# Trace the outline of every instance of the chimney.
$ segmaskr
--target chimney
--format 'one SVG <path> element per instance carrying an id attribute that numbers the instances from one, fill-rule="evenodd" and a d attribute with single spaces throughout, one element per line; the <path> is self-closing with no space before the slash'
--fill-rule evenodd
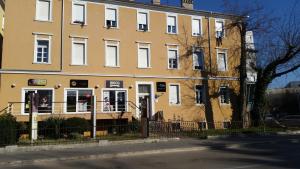
<path id="1" fill-rule="evenodd" d="M 160 0 L 152 0 L 153 4 L 156 5 L 160 5 Z"/>
<path id="2" fill-rule="evenodd" d="M 193 0 L 182 0 L 182 7 L 184 8 L 193 10 L 194 9 L 193 4 Z"/>

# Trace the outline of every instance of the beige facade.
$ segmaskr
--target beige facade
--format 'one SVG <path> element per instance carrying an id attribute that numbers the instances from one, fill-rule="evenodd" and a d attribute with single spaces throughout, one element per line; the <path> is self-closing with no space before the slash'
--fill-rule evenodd
<path id="1" fill-rule="evenodd" d="M 139 4 L 134 2 L 95 0 L 91 1 L 49 0 L 50 8 L 48 21 L 39 21 L 37 14 L 38 0 L 29 0 L 23 1 L 11 0 L 6 2 L 5 17 L 5 33 L 2 66 L 0 77 L 0 109 L 5 108 L 9 102 L 14 102 L 14 114 L 19 120 L 24 121 L 28 120 L 28 115 L 24 113 L 25 103 L 25 91 L 29 89 L 44 89 L 51 90 L 52 103 L 51 113 L 40 114 L 39 119 L 44 119 L 51 115 L 57 114 L 68 117 L 75 116 L 90 118 L 90 113 L 81 111 L 69 113 L 66 110 L 68 95 L 68 91 L 77 90 L 74 86 L 70 86 L 71 80 L 85 80 L 89 83 L 81 90 L 90 90 L 97 99 L 97 119 L 110 119 L 119 117 L 120 113 L 103 111 L 105 100 L 105 93 L 110 98 L 121 93 L 104 92 L 112 90 L 125 92 L 126 106 L 126 112 L 123 118 L 131 119 L 131 115 L 136 118 L 140 117 L 140 111 L 135 107 L 140 105 L 139 98 L 143 93 L 139 92 L 139 86 L 150 85 L 148 109 L 150 116 L 154 116 L 158 111 L 163 111 L 163 117 L 164 121 L 173 120 L 198 121 L 215 121 L 219 122 L 230 121 L 233 113 L 236 109 L 235 99 L 238 91 L 238 73 L 235 69 L 238 65 L 238 52 L 235 47 L 239 44 L 238 36 L 234 30 L 226 30 L 221 44 L 217 45 L 216 32 L 216 21 L 230 22 L 230 16 L 224 15 L 163 6 Z M 194 70 L 193 51 L 192 45 L 202 48 L 204 55 L 204 70 Z M 107 9 L 112 9 L 116 10 L 117 27 L 108 28 L 106 19 L 108 14 Z M 74 4 L 78 3 L 84 10 L 84 23 L 72 23 L 76 17 Z M 147 23 L 148 29 L 144 31 L 139 30 L 138 20 L 140 11 L 147 14 Z M 201 36 L 193 36 L 192 27 L 193 18 L 198 18 L 201 22 Z M 169 49 L 177 52 L 179 62 L 176 69 L 171 69 L 169 59 L 170 53 Z M 168 16 L 175 16 L 177 33 L 173 34 L 168 33 Z M 195 85 L 203 85 L 203 103 L 196 104 Z M 147 63 L 139 62 L 139 48 L 147 50 Z M 170 104 L 170 100 L 174 99 L 174 95 L 170 94 L 170 90 L 174 91 L 175 84 L 179 101 L 174 104 Z M 29 79 L 40 80 L 46 80 L 45 84 L 39 86 L 28 83 Z M 166 86 L 166 92 L 157 92 L 157 82 L 164 82 Z M 220 71 L 220 60 L 218 52 L 224 53 L 225 61 L 223 66 L 225 71 Z M 37 49 L 39 45 L 38 40 L 47 40 L 47 49 Z M 47 60 L 39 60 L 39 50 L 44 52 L 48 49 Z M 106 85 L 111 81 L 124 83 L 115 89 Z M 226 94 L 219 94 L 226 87 L 230 101 L 223 104 Z M 116 51 L 117 55 L 116 60 L 110 60 L 110 50 Z M 73 59 L 83 55 L 83 60 Z M 138 64 L 148 64 L 142 68 Z M 117 62 L 114 66 L 110 65 Z"/>

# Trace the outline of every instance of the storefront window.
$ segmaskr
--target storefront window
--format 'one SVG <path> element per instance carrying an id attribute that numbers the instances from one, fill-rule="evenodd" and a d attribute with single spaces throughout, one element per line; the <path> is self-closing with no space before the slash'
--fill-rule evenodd
<path id="1" fill-rule="evenodd" d="M 123 112 L 127 111 L 126 92 L 127 91 L 117 90 L 104 90 L 103 93 L 103 111 L 106 112 Z"/>
<path id="2" fill-rule="evenodd" d="M 90 112 L 91 110 L 92 98 L 93 92 L 92 90 L 80 89 L 75 89 L 77 90 L 71 89 L 73 90 L 67 90 L 66 103 L 66 111 L 69 112 Z"/>
<path id="3" fill-rule="evenodd" d="M 30 94 L 32 93 L 36 93 L 36 96 L 38 101 L 37 105 L 38 113 L 52 113 L 53 107 L 53 91 L 51 90 L 32 89 L 31 89 L 27 89 L 29 90 L 25 90 L 24 107 L 24 113 L 29 113 L 30 101 Z"/>

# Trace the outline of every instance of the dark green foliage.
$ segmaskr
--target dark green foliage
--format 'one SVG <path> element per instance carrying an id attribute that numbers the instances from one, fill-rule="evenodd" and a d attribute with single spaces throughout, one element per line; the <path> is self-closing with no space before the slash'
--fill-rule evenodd
<path id="1" fill-rule="evenodd" d="M 72 133 L 76 133 L 83 134 L 84 131 L 88 131 L 90 127 L 90 126 L 89 122 L 86 119 L 82 118 L 75 117 L 67 119 L 64 122 L 64 128 L 66 133 L 68 134 Z"/>
<path id="2" fill-rule="evenodd" d="M 42 132 L 41 134 L 45 136 L 47 138 L 52 138 L 56 139 L 60 138 L 62 134 L 61 129 L 64 122 L 64 118 L 58 117 L 50 117 L 44 122 L 40 130 Z"/>
<path id="3" fill-rule="evenodd" d="M 18 143 L 17 142 L 17 130 L 18 124 L 15 117 L 10 114 L 6 113 L 5 113 L 1 115 L 0 116 L 0 146 L 10 145 Z"/>

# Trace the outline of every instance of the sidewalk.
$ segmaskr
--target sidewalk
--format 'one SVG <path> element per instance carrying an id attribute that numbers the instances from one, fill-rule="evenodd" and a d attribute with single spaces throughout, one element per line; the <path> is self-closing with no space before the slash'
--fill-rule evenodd
<path id="1" fill-rule="evenodd" d="M 85 144 L 76 145 L 72 148 L 67 148 L 52 150 L 48 150 L 28 152 L 20 152 L 0 153 L 0 167 L 9 165 L 12 166 L 16 166 L 32 164 L 38 163 L 70 160 L 85 159 L 102 159 L 123 157 L 143 155 L 147 155 L 165 153 L 173 153 L 193 151 L 197 151 L 206 150 L 211 148 L 226 147 L 240 147 L 247 144 L 256 144 L 261 143 L 265 144 L 267 143 L 274 142 L 275 139 L 271 137 L 251 137 L 247 138 L 232 138 L 224 139 L 202 140 L 195 139 L 165 140 L 154 140 L 150 141 L 140 140 L 140 144 L 138 141 L 126 141 L 112 144 L 96 145 L 98 144 L 85 146 Z M 280 136 L 275 138 L 278 141 L 285 140 L 293 137 L 289 136 L 289 137 Z"/>

